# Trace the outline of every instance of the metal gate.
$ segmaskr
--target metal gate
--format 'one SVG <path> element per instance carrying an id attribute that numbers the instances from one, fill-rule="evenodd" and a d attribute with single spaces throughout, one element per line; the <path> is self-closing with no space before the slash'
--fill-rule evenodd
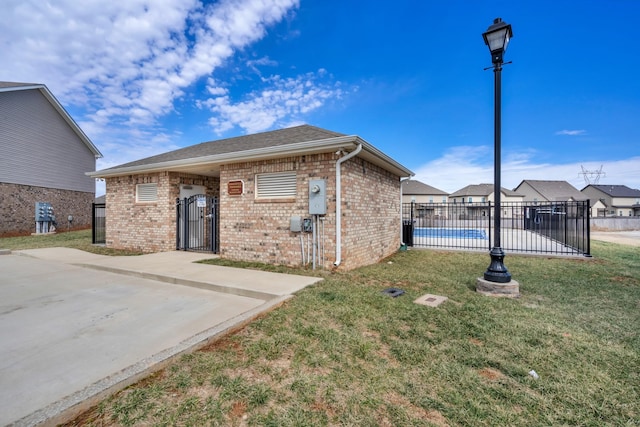
<path id="1" fill-rule="evenodd" d="M 92 244 L 106 244 L 106 203 L 92 203 Z"/>
<path id="2" fill-rule="evenodd" d="M 188 251 L 219 253 L 219 209 L 218 198 L 202 195 L 195 195 L 190 197 L 181 199 L 176 199 L 176 249 Z"/>

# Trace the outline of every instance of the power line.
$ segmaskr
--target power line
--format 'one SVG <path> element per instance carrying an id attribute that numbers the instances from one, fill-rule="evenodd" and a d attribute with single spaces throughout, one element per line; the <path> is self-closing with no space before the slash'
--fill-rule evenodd
<path id="1" fill-rule="evenodd" d="M 606 173 L 602 170 L 603 166 L 602 164 L 598 170 L 587 170 L 581 165 L 582 172 L 579 173 L 579 175 L 582 175 L 585 181 L 586 185 L 592 185 L 590 184 L 597 185 L 601 177 L 606 176 Z"/>

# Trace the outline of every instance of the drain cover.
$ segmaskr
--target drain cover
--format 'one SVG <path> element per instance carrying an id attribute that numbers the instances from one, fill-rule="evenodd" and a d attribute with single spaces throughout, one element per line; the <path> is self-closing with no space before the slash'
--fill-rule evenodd
<path id="1" fill-rule="evenodd" d="M 394 298 L 403 295 L 405 292 L 403 290 L 396 288 L 389 288 L 384 290 L 383 289 L 382 293 L 389 296 Z"/>
<path id="2" fill-rule="evenodd" d="M 426 294 L 414 300 L 414 303 L 428 306 L 432 307 L 436 307 L 438 306 L 448 299 L 447 297 L 429 294 Z"/>

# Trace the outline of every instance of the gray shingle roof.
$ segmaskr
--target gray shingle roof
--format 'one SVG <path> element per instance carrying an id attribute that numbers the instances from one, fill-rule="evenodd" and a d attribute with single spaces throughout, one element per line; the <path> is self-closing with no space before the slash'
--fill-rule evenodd
<path id="1" fill-rule="evenodd" d="M 640 190 L 630 188 L 624 185 L 597 185 L 591 184 L 580 191 L 582 191 L 588 187 L 592 187 L 612 197 L 625 197 L 636 198 L 640 197 Z"/>
<path id="2" fill-rule="evenodd" d="M 448 195 L 448 193 L 426 184 L 416 180 L 406 180 L 402 182 L 402 190 L 404 195 Z"/>
<path id="3" fill-rule="evenodd" d="M 518 186 L 515 191 L 526 182 L 536 191 L 542 195 L 547 201 L 565 201 L 571 198 L 574 200 L 586 200 L 587 197 L 566 181 L 534 180 L 523 180 Z"/>
<path id="4" fill-rule="evenodd" d="M 205 142 L 180 149 L 119 165 L 105 170 L 117 169 L 125 167 L 149 165 L 171 161 L 188 159 L 263 148 L 277 146 L 282 146 L 295 143 L 327 139 L 346 135 L 308 125 L 299 126 L 272 131 L 224 139 Z"/>
<path id="5" fill-rule="evenodd" d="M 494 192 L 494 184 L 477 184 L 475 185 L 469 185 L 449 195 L 451 197 L 476 196 L 488 196 Z M 521 194 L 511 190 L 501 187 L 501 193 L 505 194 L 505 195 L 514 197 L 521 196 Z"/>

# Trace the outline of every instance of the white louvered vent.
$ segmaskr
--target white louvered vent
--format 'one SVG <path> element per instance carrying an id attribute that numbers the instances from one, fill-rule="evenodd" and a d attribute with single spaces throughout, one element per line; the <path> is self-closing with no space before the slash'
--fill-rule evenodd
<path id="1" fill-rule="evenodd" d="M 157 183 L 149 183 L 147 184 L 136 184 L 136 202 L 157 202 Z"/>
<path id="2" fill-rule="evenodd" d="M 260 174 L 256 175 L 256 198 L 294 198 L 296 195 L 296 172 L 282 172 L 278 173 Z"/>

